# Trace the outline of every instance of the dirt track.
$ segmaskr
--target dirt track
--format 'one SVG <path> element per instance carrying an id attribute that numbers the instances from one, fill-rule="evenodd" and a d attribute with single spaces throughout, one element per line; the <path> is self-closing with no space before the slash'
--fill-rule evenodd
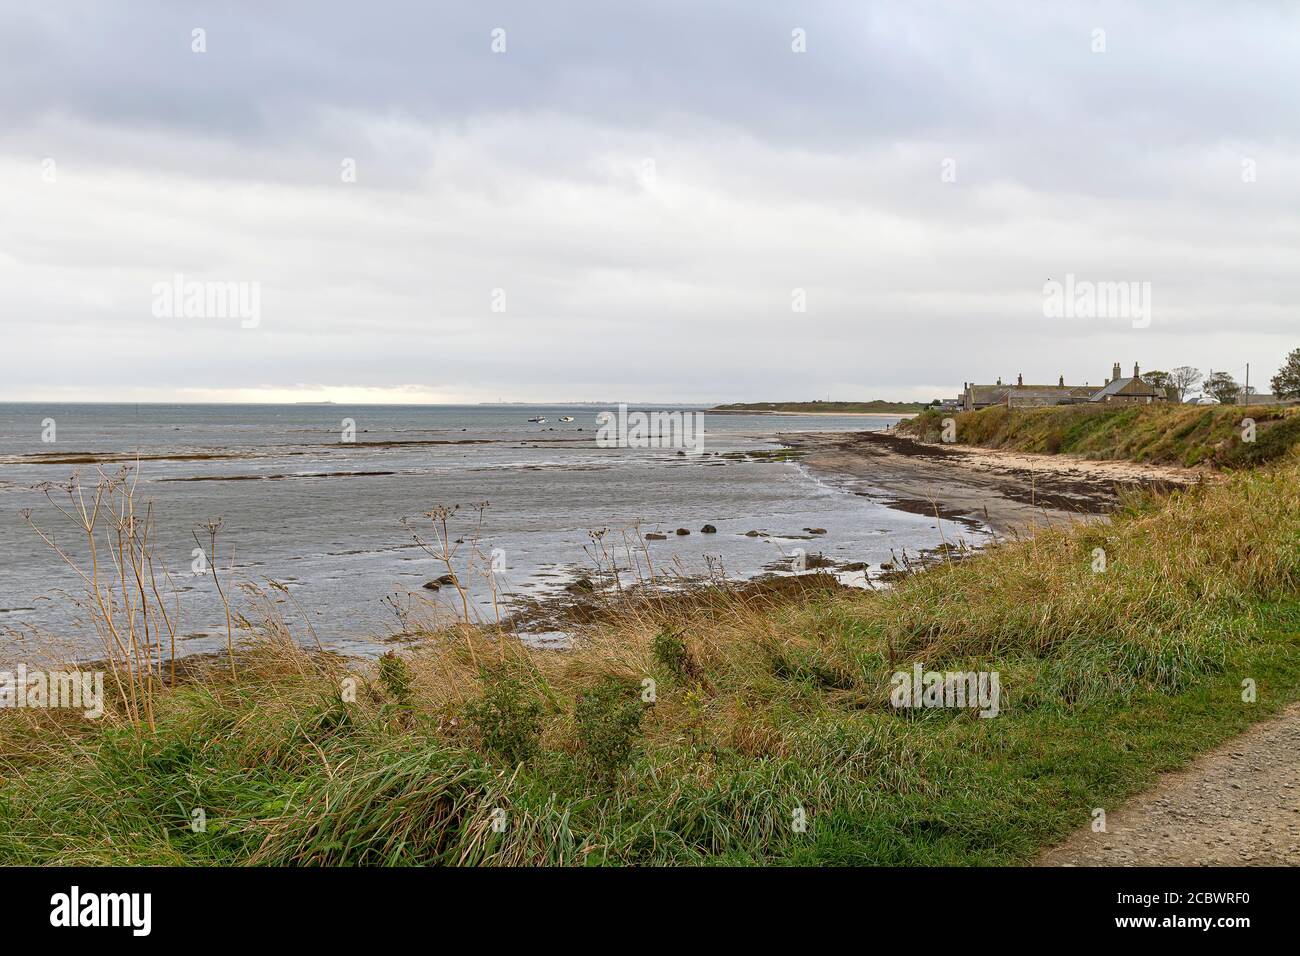
<path id="1" fill-rule="evenodd" d="M 1086 825 L 1060 845 L 1045 852 L 1035 864 L 1042 866 L 1300 865 L 1300 704 L 1294 704 L 1277 718 L 1259 723 L 1222 747 L 1197 759 L 1185 770 L 1164 776 L 1154 788 L 1107 814 L 1107 833 L 1095 833 Z"/>

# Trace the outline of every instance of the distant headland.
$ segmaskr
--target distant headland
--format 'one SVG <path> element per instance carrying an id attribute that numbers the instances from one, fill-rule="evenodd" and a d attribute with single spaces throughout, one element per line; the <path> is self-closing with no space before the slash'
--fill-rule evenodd
<path id="1" fill-rule="evenodd" d="M 789 402 L 730 403 L 716 406 L 708 411 L 716 413 L 757 414 L 822 414 L 845 415 L 871 415 L 892 414 L 909 415 L 918 413 L 928 407 L 925 403 L 876 400 L 859 402 L 812 400 L 814 401 Z"/>

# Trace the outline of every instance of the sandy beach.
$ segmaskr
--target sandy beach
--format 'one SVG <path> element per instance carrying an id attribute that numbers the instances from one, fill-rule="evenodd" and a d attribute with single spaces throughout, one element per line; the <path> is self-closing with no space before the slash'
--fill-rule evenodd
<path id="1" fill-rule="evenodd" d="M 1092 461 L 1069 457 L 1008 452 L 965 446 L 947 446 L 925 443 L 889 432 L 781 434 L 780 441 L 807 454 L 803 462 L 814 474 L 900 510 L 939 516 L 976 526 L 983 524 L 1000 535 L 1073 520 L 1095 520 L 1113 509 L 1124 489 L 1184 487 L 1205 479 L 1206 472 L 1125 462 Z"/>

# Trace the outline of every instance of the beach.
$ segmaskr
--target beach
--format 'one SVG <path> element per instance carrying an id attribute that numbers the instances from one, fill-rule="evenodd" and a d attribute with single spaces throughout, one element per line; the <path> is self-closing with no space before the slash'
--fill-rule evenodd
<path id="1" fill-rule="evenodd" d="M 242 599 L 245 587 L 283 586 L 293 616 L 310 625 L 324 645 L 347 654 L 373 657 L 428 615 L 462 611 L 453 589 L 433 585 L 448 569 L 412 538 L 433 531 L 424 513 L 437 506 L 461 507 L 451 520 L 456 570 L 467 587 L 472 616 L 483 621 L 529 609 L 525 628 L 540 642 L 567 639 L 538 609 L 572 604 L 571 585 L 596 567 L 599 548 L 617 551 L 627 584 L 639 574 L 629 554 L 638 554 L 661 582 L 723 575 L 733 582 L 823 568 L 841 573 L 842 583 L 861 585 L 891 577 L 900 555 L 922 556 L 959 541 L 973 548 L 1046 522 L 1094 520 L 1114 508 L 1120 488 L 1187 485 L 1200 475 L 1174 469 L 923 444 L 888 430 L 901 416 L 709 415 L 705 452 L 596 447 L 592 409 L 577 407 L 398 407 L 375 409 L 325 407 L 63 406 L 52 411 L 60 426 L 57 444 L 43 444 L 35 427 L 48 410 L 4 405 L 0 410 L 0 497 L 10 506 L 0 517 L 0 545 L 13 560 L 0 596 L 0 637 L 56 641 L 71 658 L 94 652 L 97 643 L 84 627 L 79 582 L 21 516 L 29 508 L 34 524 L 62 536 L 48 492 L 79 474 L 83 484 L 125 468 L 138 477 L 140 501 L 154 502 L 155 544 L 168 589 L 180 603 L 178 646 L 186 653 L 211 653 L 223 644 L 224 608 L 211 577 L 195 565 L 197 549 L 212 551 L 203 528 L 217 520 L 216 562 Z M 336 428 L 346 418 L 358 425 L 355 441 L 341 442 Z"/>
<path id="2" fill-rule="evenodd" d="M 781 434 L 780 441 L 804 453 L 803 463 L 812 473 L 858 495 L 871 497 L 892 508 L 956 521 L 973 530 L 984 526 L 999 534 L 1022 533 L 1041 525 L 1098 519 L 1113 509 L 1124 490 L 1145 488 L 1164 489 L 1189 486 L 1207 477 L 1202 471 L 1121 461 L 1107 462 L 994 450 L 969 446 L 929 444 L 884 430 L 874 432 Z"/>
<path id="3" fill-rule="evenodd" d="M 153 503 L 154 537 L 163 588 L 179 602 L 178 647 L 185 653 L 208 653 L 224 646 L 224 606 L 195 549 L 214 564 L 205 526 L 219 520 L 215 562 L 241 603 L 247 587 L 282 585 L 295 603 L 285 611 L 304 630 L 308 622 L 324 646 L 349 655 L 375 656 L 431 611 L 464 611 L 453 588 L 428 586 L 449 570 L 412 539 L 434 532 L 426 513 L 437 506 L 461 507 L 450 520 L 457 572 L 468 587 L 472 615 L 488 621 L 519 607 L 569 598 L 565 588 L 596 565 L 593 533 L 627 565 L 641 534 L 657 577 L 701 577 L 722 572 L 732 581 L 791 571 L 800 553 L 840 565 L 868 562 L 877 568 L 895 552 L 931 549 L 956 529 L 936 527 L 934 517 L 890 508 L 820 481 L 774 438 L 778 430 L 857 431 L 889 425 L 899 418 L 706 415 L 706 439 L 701 454 L 670 448 L 599 447 L 595 408 L 587 406 L 0 405 L 0 547 L 9 560 L 0 594 L 0 660 L 22 655 L 33 639 L 79 658 L 99 650 L 77 603 L 85 588 L 22 517 L 67 543 L 70 530 L 55 508 L 73 474 L 87 487 L 125 468 L 137 479 L 138 501 Z M 41 421 L 57 421 L 57 442 L 42 442 Z M 7 656 L 4 637 L 24 640 Z M 356 430 L 343 441 L 346 421 Z"/>

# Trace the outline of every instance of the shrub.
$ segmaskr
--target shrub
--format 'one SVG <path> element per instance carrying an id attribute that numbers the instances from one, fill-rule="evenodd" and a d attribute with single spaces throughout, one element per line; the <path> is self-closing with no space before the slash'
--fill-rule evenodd
<path id="1" fill-rule="evenodd" d="M 575 707 L 575 722 L 577 734 L 587 759 L 598 776 L 608 784 L 612 784 L 621 769 L 629 763 L 636 749 L 636 739 L 639 735 L 644 709 L 635 686 L 617 677 L 607 677 L 594 687 L 584 691 L 579 697 Z"/>
<path id="2" fill-rule="evenodd" d="M 685 682 L 695 679 L 698 675 L 698 666 L 685 643 L 678 634 L 662 631 L 655 635 L 652 648 L 655 661 L 667 670 L 679 680 Z"/>
<path id="3" fill-rule="evenodd" d="M 483 746 L 515 764 L 527 762 L 538 752 L 542 726 L 542 708 L 539 702 L 529 696 L 527 690 L 517 678 L 504 673 L 484 671 L 482 678 L 485 689 L 480 699 L 469 704 L 465 710 L 466 719 L 479 731 Z"/>
<path id="4" fill-rule="evenodd" d="M 400 707 L 405 708 L 410 706 L 413 698 L 412 691 L 413 676 L 409 665 L 394 652 L 390 651 L 379 657 L 378 668 L 378 677 L 385 694 L 390 701 Z"/>

